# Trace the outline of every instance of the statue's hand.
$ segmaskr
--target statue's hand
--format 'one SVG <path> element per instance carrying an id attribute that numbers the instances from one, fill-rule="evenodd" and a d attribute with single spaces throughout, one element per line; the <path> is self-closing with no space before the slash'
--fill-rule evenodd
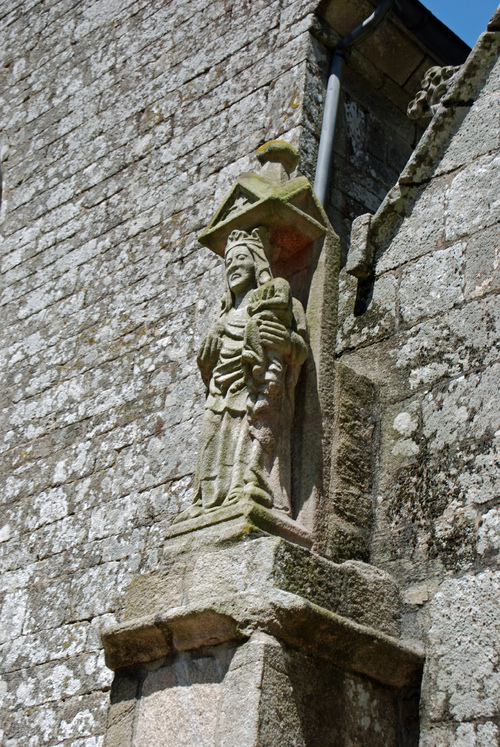
<path id="1" fill-rule="evenodd" d="M 217 363 L 220 347 L 220 332 L 216 325 L 202 342 L 199 349 L 197 357 L 197 362 L 204 382 L 207 387 L 211 377 L 213 369 Z"/>
<path id="2" fill-rule="evenodd" d="M 278 322 L 259 319 L 257 321 L 262 345 L 266 347 L 274 350 L 285 357 L 291 354 L 291 333 L 284 325 Z"/>

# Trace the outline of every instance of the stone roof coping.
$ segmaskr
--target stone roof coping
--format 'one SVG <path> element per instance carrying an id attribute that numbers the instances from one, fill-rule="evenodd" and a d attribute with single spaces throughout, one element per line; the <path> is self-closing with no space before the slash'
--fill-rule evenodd
<path id="1" fill-rule="evenodd" d="M 395 185 L 388 193 L 373 216 L 363 215 L 354 220 L 351 231 L 351 245 L 346 267 L 347 272 L 360 278 L 365 278 L 374 274 L 374 264 L 388 240 L 405 214 L 405 206 L 410 196 L 411 188 L 422 185 L 431 179 L 442 156 L 449 138 L 450 128 L 454 121 L 455 109 L 472 106 L 484 84 L 491 67 L 497 59 L 500 42 L 500 5 L 488 25 L 488 30 L 481 35 L 468 58 L 451 80 L 449 89 L 442 99 L 432 119 Z"/>

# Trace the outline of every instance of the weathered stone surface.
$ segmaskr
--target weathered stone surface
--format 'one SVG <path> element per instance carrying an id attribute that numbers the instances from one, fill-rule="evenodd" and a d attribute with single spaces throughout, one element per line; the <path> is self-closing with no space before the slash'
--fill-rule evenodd
<path id="1" fill-rule="evenodd" d="M 115 676 L 111 690 L 107 718 L 105 743 L 106 747 L 122 747 L 131 743 L 133 734 L 136 705 L 136 699 L 139 683 L 132 673 L 122 672 Z"/>
<path id="2" fill-rule="evenodd" d="M 6 745 L 102 747 L 111 677 L 103 665 L 99 629 L 120 622 L 130 584 L 156 571 L 163 562 L 162 543 L 174 517 L 190 505 L 203 396 L 193 361 L 198 347 L 217 311 L 222 269 L 217 259 L 200 250 L 196 239 L 216 205 L 241 173 L 255 169 L 254 150 L 271 138 L 284 138 L 299 148 L 301 173 L 313 176 L 329 52 L 325 45 L 309 36 L 317 4 L 308 0 L 236 2 L 187 0 L 169 2 L 4 2 L 0 59 L 0 156 L 2 161 L 0 386 L 0 471 L 4 477 L 0 530 L 2 654 L 2 737 Z M 419 188 L 413 186 L 415 209 L 405 214 L 405 228 L 374 287 L 367 314 L 360 314 L 350 280 L 342 281 L 340 352 L 350 356 L 344 365 L 375 384 L 375 427 L 372 435 L 374 522 L 372 557 L 413 589 L 403 620 L 416 641 L 425 642 L 427 608 L 444 567 L 450 576 L 498 564 L 495 381 L 496 225 L 491 108 L 498 87 L 497 34 L 489 30 L 464 70 L 461 87 L 449 93 L 445 115 L 429 131 L 429 149 L 408 174 L 411 184 L 431 179 L 441 144 L 449 146 L 447 172 L 424 210 Z M 410 155 L 423 129 L 407 121 L 403 113 L 421 78 L 421 66 L 437 63 L 400 25 L 390 22 L 380 43 L 353 52 L 345 78 L 329 212 L 345 252 L 352 218 L 377 209 Z M 393 724 L 383 720 L 401 706 L 365 678 L 352 679 L 342 698 L 324 694 L 335 675 L 304 655 L 292 665 L 312 684 L 317 675 L 325 710 L 311 711 L 304 739 L 327 744 L 315 723 L 339 724 L 349 725 L 351 743 L 391 744 Z M 463 244 L 463 301 L 445 311 L 435 310 L 412 289 L 407 265 Z M 497 715 L 462 724 L 436 723 L 421 739 L 494 742 Z M 109 745 L 124 747 L 130 734 L 136 696 L 125 688 L 112 704 L 108 729 Z M 335 19 L 329 44 L 372 11 L 369 3 L 333 4 L 321 11 Z M 346 564 L 342 580 L 351 591 L 350 616 L 368 626 L 359 566 Z M 419 483 L 414 495 L 408 481 L 406 508 L 386 522 L 388 486 L 401 484 L 404 471 Z M 391 460 L 384 483 L 386 449 L 411 450 L 410 439 L 429 459 L 416 467 L 411 453 L 392 454 L 402 471 L 394 483 Z M 327 404 L 333 412 L 333 347 L 319 375 L 329 382 Z M 314 593 L 323 606 L 332 592 L 316 572 Z M 360 518 L 367 506 L 354 491 L 347 513 Z M 316 693 L 297 676 L 293 684 L 309 702 Z M 411 546 L 415 516 L 418 523 L 419 564 Z M 394 62 L 399 45 L 410 50 L 402 65 Z M 306 581 L 283 571 L 288 583 L 306 588 Z M 433 580 L 425 580 L 431 538 Z M 182 592 L 182 580 L 170 578 L 172 596 Z M 283 672 L 267 680 L 285 691 Z M 406 292 L 417 298 L 418 315 L 409 308 Z M 465 111 L 484 85 L 475 110 Z M 441 209 L 446 210 L 446 237 L 442 234 Z M 337 318 L 333 305 L 323 329 Z M 386 402 L 402 404 L 385 416 Z M 388 591 L 382 583 L 374 609 Z M 448 439 L 457 453 L 440 448 Z M 448 136 L 456 128 L 456 148 Z"/>
<path id="3" fill-rule="evenodd" d="M 403 220 L 397 231 L 391 235 L 390 242 L 383 254 L 376 260 L 376 274 L 380 275 L 422 255 L 442 247 L 445 238 L 444 231 L 445 209 L 446 203 L 445 182 L 433 182 L 423 187 L 414 188 L 408 195 L 409 199 L 405 202 Z"/>
<path id="4" fill-rule="evenodd" d="M 422 662 L 421 654 L 373 628 L 360 625 L 287 592 L 273 591 L 260 594 L 221 598 L 207 606 L 193 604 L 138 619 L 105 629 L 103 635 L 107 663 L 110 668 L 117 669 L 145 663 L 181 652 L 247 638 L 256 629 L 275 636 L 294 649 L 330 662 L 347 671 L 362 674 L 389 686 L 400 688 L 408 685 L 418 687 L 420 681 Z"/>
<path id="5" fill-rule="evenodd" d="M 438 109 L 441 100 L 452 83 L 452 78 L 458 71 L 460 67 L 450 66 L 438 67 L 436 66 L 429 69 L 426 73 L 422 81 L 422 89 L 418 92 L 416 97 L 408 106 L 407 112 L 409 119 L 417 119 L 425 117 L 432 117 Z"/>
<path id="6" fill-rule="evenodd" d="M 470 568 L 480 547 L 482 554 L 493 550 L 487 545 L 488 523 L 494 519 L 490 514 L 481 524 L 481 515 L 486 514 L 489 501 L 498 501 L 498 438 L 493 434 L 491 406 L 495 396 L 493 382 L 498 374 L 494 369 L 486 369 L 482 376 L 474 374 L 457 378 L 446 387 L 441 385 L 422 398 L 418 396 L 395 404 L 386 410 L 386 419 L 382 424 L 382 445 L 381 458 L 385 466 L 379 482 L 378 525 L 375 540 L 376 550 L 394 572 L 400 561 L 411 562 L 413 570 L 412 580 L 440 575 L 441 564 L 450 571 Z"/>
<path id="7" fill-rule="evenodd" d="M 453 724 L 443 727 L 432 727 L 424 735 L 420 743 L 424 747 L 469 747 L 469 745 L 474 745 L 474 747 L 488 747 L 492 745 L 498 744 L 499 731 L 497 725 L 491 722 L 476 725 L 467 723 L 457 726 Z"/>
<path id="8" fill-rule="evenodd" d="M 487 154 L 496 150 L 498 146 L 498 137 L 496 133 L 498 125 L 499 92 L 486 96 L 481 96 L 466 113 L 456 135 L 449 144 L 444 155 L 435 171 L 436 175 L 452 171 L 467 163 L 472 161 L 480 156 Z M 477 138 L 478 129 L 485 134 L 482 138 Z"/>
<path id="9" fill-rule="evenodd" d="M 258 632 L 237 652 L 228 677 L 224 684 L 225 696 L 220 720 L 217 726 L 216 743 L 226 747 L 235 743 L 240 744 L 245 747 L 260 743 L 270 743 L 278 738 L 283 744 L 290 745 L 295 744 L 303 746 L 307 744 L 301 725 L 300 712 L 300 705 L 293 696 L 293 689 L 287 670 L 286 654 L 273 637 Z M 238 711 L 242 702 L 247 704 L 241 719 L 235 722 L 231 714 Z"/>
<path id="10" fill-rule="evenodd" d="M 462 302 L 464 298 L 463 287 L 464 244 L 459 242 L 448 248 L 434 251 L 432 255 L 423 258 L 405 267 L 402 273 L 399 288 L 399 296 L 400 300 L 399 309 L 402 321 L 411 324 L 423 317 L 429 317 L 448 310 Z M 424 294 L 421 289 L 426 289 Z"/>
<path id="11" fill-rule="evenodd" d="M 419 682 L 420 655 L 405 648 L 391 635 L 398 635 L 399 599 L 397 588 L 389 576 L 370 566 L 353 561 L 337 565 L 281 539 L 265 536 L 243 523 L 226 522 L 227 527 L 217 534 L 213 527 L 173 538 L 167 541 L 164 570 L 136 580 L 129 589 L 125 622 L 108 628 L 103 633 L 107 665 L 114 669 L 145 663 L 182 652 L 248 638 L 256 630 L 264 631 L 297 649 L 351 671 L 368 675 L 378 681 L 398 687 Z"/>
<path id="12" fill-rule="evenodd" d="M 339 561 L 355 558 L 363 560 L 368 559 L 368 544 L 372 525 L 373 505 L 371 470 L 373 455 L 373 443 L 372 439 L 376 421 L 374 406 L 376 395 L 374 386 L 369 379 L 359 376 L 350 368 L 339 363 L 336 370 L 336 385 L 335 396 L 337 404 L 333 438 L 333 464 L 329 491 L 334 511 L 333 531 L 329 532 L 331 546 L 328 555 Z M 325 515 L 325 521 L 332 521 L 329 517 Z"/>
<path id="13" fill-rule="evenodd" d="M 339 305 L 339 325 L 337 337 L 337 353 L 340 354 L 350 349 L 360 349 L 365 345 L 386 338 L 392 334 L 395 328 L 396 320 L 396 306 L 397 278 L 388 272 L 373 286 L 369 284 L 366 291 L 363 295 L 360 287 L 356 288 L 356 281 L 343 271 L 339 279 L 340 292 Z M 363 303 L 361 311 L 357 308 L 360 296 Z M 361 312 L 366 308 L 368 302 L 368 307 L 364 313 Z M 363 375 L 362 369 L 358 372 Z"/>
<path id="14" fill-rule="evenodd" d="M 488 719 L 497 714 L 500 683 L 498 668 L 498 572 L 485 572 L 443 582 L 429 608 L 430 619 L 429 638 L 436 653 L 428 660 L 426 676 L 428 680 L 428 695 L 424 696 L 428 704 L 429 717 L 433 722 L 445 721 L 449 719 L 459 722 L 482 718 Z"/>
<path id="15" fill-rule="evenodd" d="M 493 363 L 498 359 L 500 326 L 497 300 L 494 296 L 483 301 L 477 300 L 441 315 L 439 319 L 428 320 L 415 325 L 404 334 L 400 347 L 393 353 L 394 367 L 407 377 L 411 390 L 428 389 L 444 378 L 455 378 L 481 367 Z M 471 338 L 463 332 L 468 328 L 474 329 L 474 334 Z"/>
<path id="16" fill-rule="evenodd" d="M 209 654 L 183 654 L 170 666 L 166 666 L 148 672 L 143 682 L 134 731 L 133 741 L 123 742 L 124 747 L 128 744 L 146 744 L 152 742 L 158 746 L 169 747 L 198 744 L 213 744 L 224 678 L 234 653 L 234 648 L 219 647 Z"/>
<path id="17" fill-rule="evenodd" d="M 495 625 L 499 547 L 499 415 L 497 398 L 498 380 L 498 280 L 498 121 L 498 34 L 485 34 L 457 76 L 394 190 L 372 218 L 368 239 L 376 245 L 375 278 L 365 313 L 355 317 L 354 310 L 363 286 L 341 279 L 342 332 L 350 332 L 339 339 L 340 362 L 360 376 L 368 376 L 378 394 L 377 464 L 373 476 L 375 510 L 370 559 L 398 579 L 403 591 L 402 638 L 424 645 L 429 658 L 422 687 L 420 744 L 425 746 L 497 744 L 498 740 L 497 652 Z M 387 277 L 393 282 L 393 328 L 386 327 L 383 338 L 372 319 L 379 311 L 380 288 L 387 289 Z"/>
<path id="18" fill-rule="evenodd" d="M 186 601 L 203 606 L 208 601 L 232 595 L 256 594 L 266 588 L 275 588 L 299 595 L 322 607 L 392 635 L 398 635 L 398 591 L 390 576 L 362 563 L 353 561 L 336 564 L 282 539 L 266 536 L 249 522 L 240 520 L 226 523 L 169 539 L 165 546 L 165 565 L 161 573 L 140 577 L 130 587 L 127 597 L 126 618 L 132 619 L 154 612 L 180 606 Z M 372 601 L 372 605 L 364 605 L 360 602 L 368 595 Z"/>
<path id="19" fill-rule="evenodd" d="M 378 747 L 397 746 L 402 728 L 405 735 L 405 744 L 414 745 L 418 736 L 415 718 L 418 700 L 410 690 L 398 693 L 366 678 L 347 674 L 320 659 L 298 653 L 267 634 L 255 631 L 244 644 L 223 644 L 157 661 L 130 674 L 118 673 L 117 678 L 122 683 L 121 694 L 116 689 L 113 708 L 126 712 L 133 728 L 122 732 L 120 747 L 138 747 L 154 738 L 155 744 L 162 746 L 202 744 L 215 747 L 266 745 L 334 745 L 347 736 L 356 745 L 368 734 L 372 743 Z M 110 740 L 108 731 L 106 747 L 118 743 Z M 133 706 L 129 698 L 136 696 Z"/>
<path id="20" fill-rule="evenodd" d="M 500 216 L 499 183 L 499 155 L 486 155 L 471 164 L 466 165 L 452 180 L 446 195 L 447 203 L 445 226 L 446 237 L 447 241 L 453 241 L 498 222 Z"/>
<path id="21" fill-rule="evenodd" d="M 369 277 L 373 274 L 373 247 L 371 247 L 369 239 L 369 231 L 371 219 L 371 214 L 365 214 L 355 219 L 352 224 L 350 246 L 346 266 L 346 272 L 360 278 Z"/>
<path id="22" fill-rule="evenodd" d="M 454 146 L 450 142 L 452 137 L 459 130 L 466 115 L 469 102 L 474 101 L 480 94 L 485 82 L 498 59 L 498 34 L 485 33 L 480 38 L 466 61 L 460 68 L 450 81 L 450 87 L 443 99 L 440 106 L 412 156 L 399 178 L 399 183 L 412 184 L 426 182 L 440 166 L 441 160 L 449 147 L 453 150 Z M 458 136 L 466 142 L 468 138 L 463 134 Z M 488 134 L 485 140 L 489 140 Z M 476 149 L 482 146 L 476 145 Z"/>
<path id="23" fill-rule="evenodd" d="M 308 48 L 300 11 L 263 3 L 253 4 L 251 15 L 243 2 L 231 12 L 222 2 L 170 4 L 168 9 L 142 2 L 103 6 L 90 2 L 6 7 L 2 19 L 2 102 L 1 111 L 3 192 L 2 213 L 2 399 L 2 473 L 9 473 L 2 497 L 2 634 L 5 644 L 5 671 L 22 672 L 31 693 L 41 692 L 34 707 L 26 689 L 8 680 L 3 740 L 30 738 L 53 744 L 101 744 L 105 726 L 99 716 L 80 733 L 60 701 L 50 699 L 44 686 L 45 668 L 87 661 L 86 688 L 106 700 L 110 681 L 94 663 L 98 627 L 121 607 L 123 591 L 140 568 L 148 571 L 158 563 L 158 541 L 176 514 L 189 506 L 203 393 L 194 368 L 195 350 L 217 308 L 216 285 L 222 279 L 217 260 L 199 252 L 196 239 L 216 201 L 239 174 L 256 166 L 250 153 L 269 137 L 299 138 L 305 54 Z M 38 709 L 29 725 L 26 708 Z M 13 713 L 25 714 L 16 728 Z M 45 739 L 41 725 L 51 723 Z"/>
<path id="24" fill-rule="evenodd" d="M 498 271 L 499 261 L 499 254 L 498 247 L 500 232 L 500 228 L 497 224 L 473 236 L 468 241 L 466 247 L 465 290 L 466 297 L 473 298 L 482 298 L 490 293 L 499 291 L 499 275 Z"/>

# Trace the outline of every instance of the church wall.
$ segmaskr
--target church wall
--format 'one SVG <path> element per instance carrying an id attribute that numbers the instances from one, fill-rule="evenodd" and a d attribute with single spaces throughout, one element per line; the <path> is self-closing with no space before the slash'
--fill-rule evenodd
<path id="1" fill-rule="evenodd" d="M 311 177 L 319 128 L 318 111 L 325 79 L 326 51 L 309 31 L 315 2 L 98 1 L 28 0 L 1 4 L 0 141 L 2 200 L 0 216 L 1 280 L 1 524 L 0 640 L 2 661 L 0 738 L 7 747 L 44 745 L 102 747 L 112 674 L 104 665 L 100 628 L 120 620 L 126 592 L 138 577 L 157 569 L 165 530 L 190 502 L 204 392 L 195 362 L 199 341 L 218 311 L 222 276 L 219 259 L 199 245 L 196 239 L 238 174 L 258 169 L 254 150 L 268 139 L 283 137 L 301 149 L 301 171 Z M 484 275 L 485 293 L 474 298 L 473 272 L 486 273 L 481 251 L 494 251 L 492 224 L 445 240 L 434 260 L 440 268 L 450 256 L 459 278 L 436 310 L 415 309 L 402 257 L 378 276 L 372 309 L 361 323 L 350 316 L 351 286 L 344 288 L 344 330 L 340 349 L 346 364 L 368 375 L 363 355 L 374 352 L 369 375 L 380 389 L 380 439 L 390 452 L 393 420 L 410 405 L 424 414 L 423 383 L 414 392 L 403 374 L 398 396 L 381 394 L 392 387 L 393 371 L 373 376 L 373 365 L 382 371 L 384 350 L 399 350 L 403 328 L 411 356 L 414 336 L 436 338 L 424 325 L 439 312 L 440 323 L 463 330 L 465 316 L 481 318 L 496 286 Z M 348 223 L 356 213 L 376 209 L 416 140 L 419 129 L 402 121 L 402 110 L 417 87 L 417 75 L 403 95 L 383 78 L 393 97 L 373 93 L 356 65 L 348 73 L 337 155 L 347 170 L 329 208 L 332 219 L 347 244 Z M 443 572 L 444 550 L 435 576 L 425 555 L 421 571 L 398 538 L 394 558 L 381 552 L 392 529 L 386 520 L 386 490 L 377 515 L 371 561 L 393 572 L 408 591 L 407 637 L 422 641 L 428 620 L 456 589 L 470 598 L 469 583 L 495 584 L 496 503 L 451 505 L 465 528 L 457 566 Z M 479 411 L 488 391 L 487 365 L 478 352 L 463 381 L 477 381 Z M 481 515 L 484 552 L 469 560 L 469 524 L 477 527 Z M 409 516 L 393 495 L 395 537 L 405 536 Z M 481 347 L 491 333 L 487 317 L 467 339 L 471 350 Z M 444 572 L 452 575 L 435 602 L 414 603 L 424 582 L 429 600 Z M 376 172 L 370 199 L 361 192 L 360 162 Z M 425 278 L 432 253 L 407 260 Z M 455 171 L 445 172 L 431 186 L 442 195 Z M 473 432 L 483 446 L 489 404 Z M 414 455 L 396 454 L 390 469 L 407 468 Z M 393 483 L 384 450 L 378 480 Z M 470 482 L 488 468 L 486 445 Z M 470 174 L 489 164 L 485 155 L 470 164 Z M 457 195 L 473 196 L 466 174 Z M 436 729 L 451 730 L 437 710 Z M 426 418 L 432 423 L 434 400 L 428 401 Z M 434 633 L 449 641 L 449 626 Z M 413 409 L 397 423 L 414 422 Z M 380 138 L 385 143 L 383 157 L 375 152 Z M 438 350 L 454 331 L 437 338 Z M 361 142 L 366 159 L 352 145 Z M 365 112 L 377 108 L 375 122 Z"/>
<path id="2" fill-rule="evenodd" d="M 125 590 L 137 575 L 156 567 L 166 526 L 190 500 L 204 390 L 195 364 L 199 339 L 219 309 L 220 260 L 199 245 L 196 238 L 238 173 L 258 166 L 253 153 L 265 141 L 282 135 L 298 143 L 303 83 L 309 40 L 303 20 L 307 4 L 270 2 L 63 2 L 3 3 L 0 128 L 3 187 L 1 235 L 2 314 L 2 521 L 0 549 L 3 571 L 1 591 L 2 669 L 2 744 L 101 746 L 112 674 L 104 665 L 98 630 L 120 616 Z"/>
<path id="3" fill-rule="evenodd" d="M 415 176 L 401 180 L 403 219 L 377 249 L 378 257 L 372 300 L 365 315 L 354 317 L 355 279 L 343 275 L 339 350 L 341 363 L 370 378 L 377 388 L 376 461 L 372 492 L 375 514 L 371 545 L 371 562 L 391 573 L 401 585 L 404 599 L 403 638 L 424 645 L 427 655 L 421 698 L 421 745 L 439 747 L 446 745 L 491 745 L 499 743 L 498 597 L 499 587 L 499 419 L 498 396 L 499 369 L 498 178 L 498 64 L 493 32 L 488 34 L 475 52 L 476 102 L 446 102 L 444 130 L 436 119 L 435 137 L 414 154 Z M 434 161 L 424 158 L 434 149 Z"/>
<path id="4" fill-rule="evenodd" d="M 419 140 L 424 128 L 422 123 L 409 120 L 406 115 L 406 107 L 417 89 L 416 80 L 412 81 L 408 91 L 396 84 L 388 75 L 384 75 L 355 51 L 344 67 L 340 103 L 333 148 L 334 158 L 330 181 L 330 188 L 325 205 L 331 223 L 341 240 L 343 262 L 347 254 L 351 223 L 355 217 L 367 212 L 375 212 L 391 187 L 396 183 L 398 176 Z M 328 70 L 331 51 L 319 40 L 315 40 L 309 64 L 305 104 L 304 131 L 300 144 L 304 154 L 301 165 L 304 173 L 314 182 L 317 149 Z M 426 64 L 430 66 L 435 63 L 429 59 Z"/>

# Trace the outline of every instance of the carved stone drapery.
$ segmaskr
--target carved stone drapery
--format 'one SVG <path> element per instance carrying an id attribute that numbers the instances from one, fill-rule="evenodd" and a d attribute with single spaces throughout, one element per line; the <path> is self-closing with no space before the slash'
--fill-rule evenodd
<path id="1" fill-rule="evenodd" d="M 177 519 L 182 521 L 247 498 L 291 516 L 292 512 L 290 492 L 290 438 L 294 409 L 295 387 L 301 367 L 308 354 L 306 321 L 302 304 L 292 297 L 289 283 L 284 278 L 273 278 L 268 258 L 269 250 L 265 229 L 256 229 L 251 232 L 232 230 L 225 249 L 226 287 L 222 303 L 222 312 L 201 345 L 198 356 L 198 364 L 207 389 L 207 398 L 199 448 L 194 504 Z"/>

